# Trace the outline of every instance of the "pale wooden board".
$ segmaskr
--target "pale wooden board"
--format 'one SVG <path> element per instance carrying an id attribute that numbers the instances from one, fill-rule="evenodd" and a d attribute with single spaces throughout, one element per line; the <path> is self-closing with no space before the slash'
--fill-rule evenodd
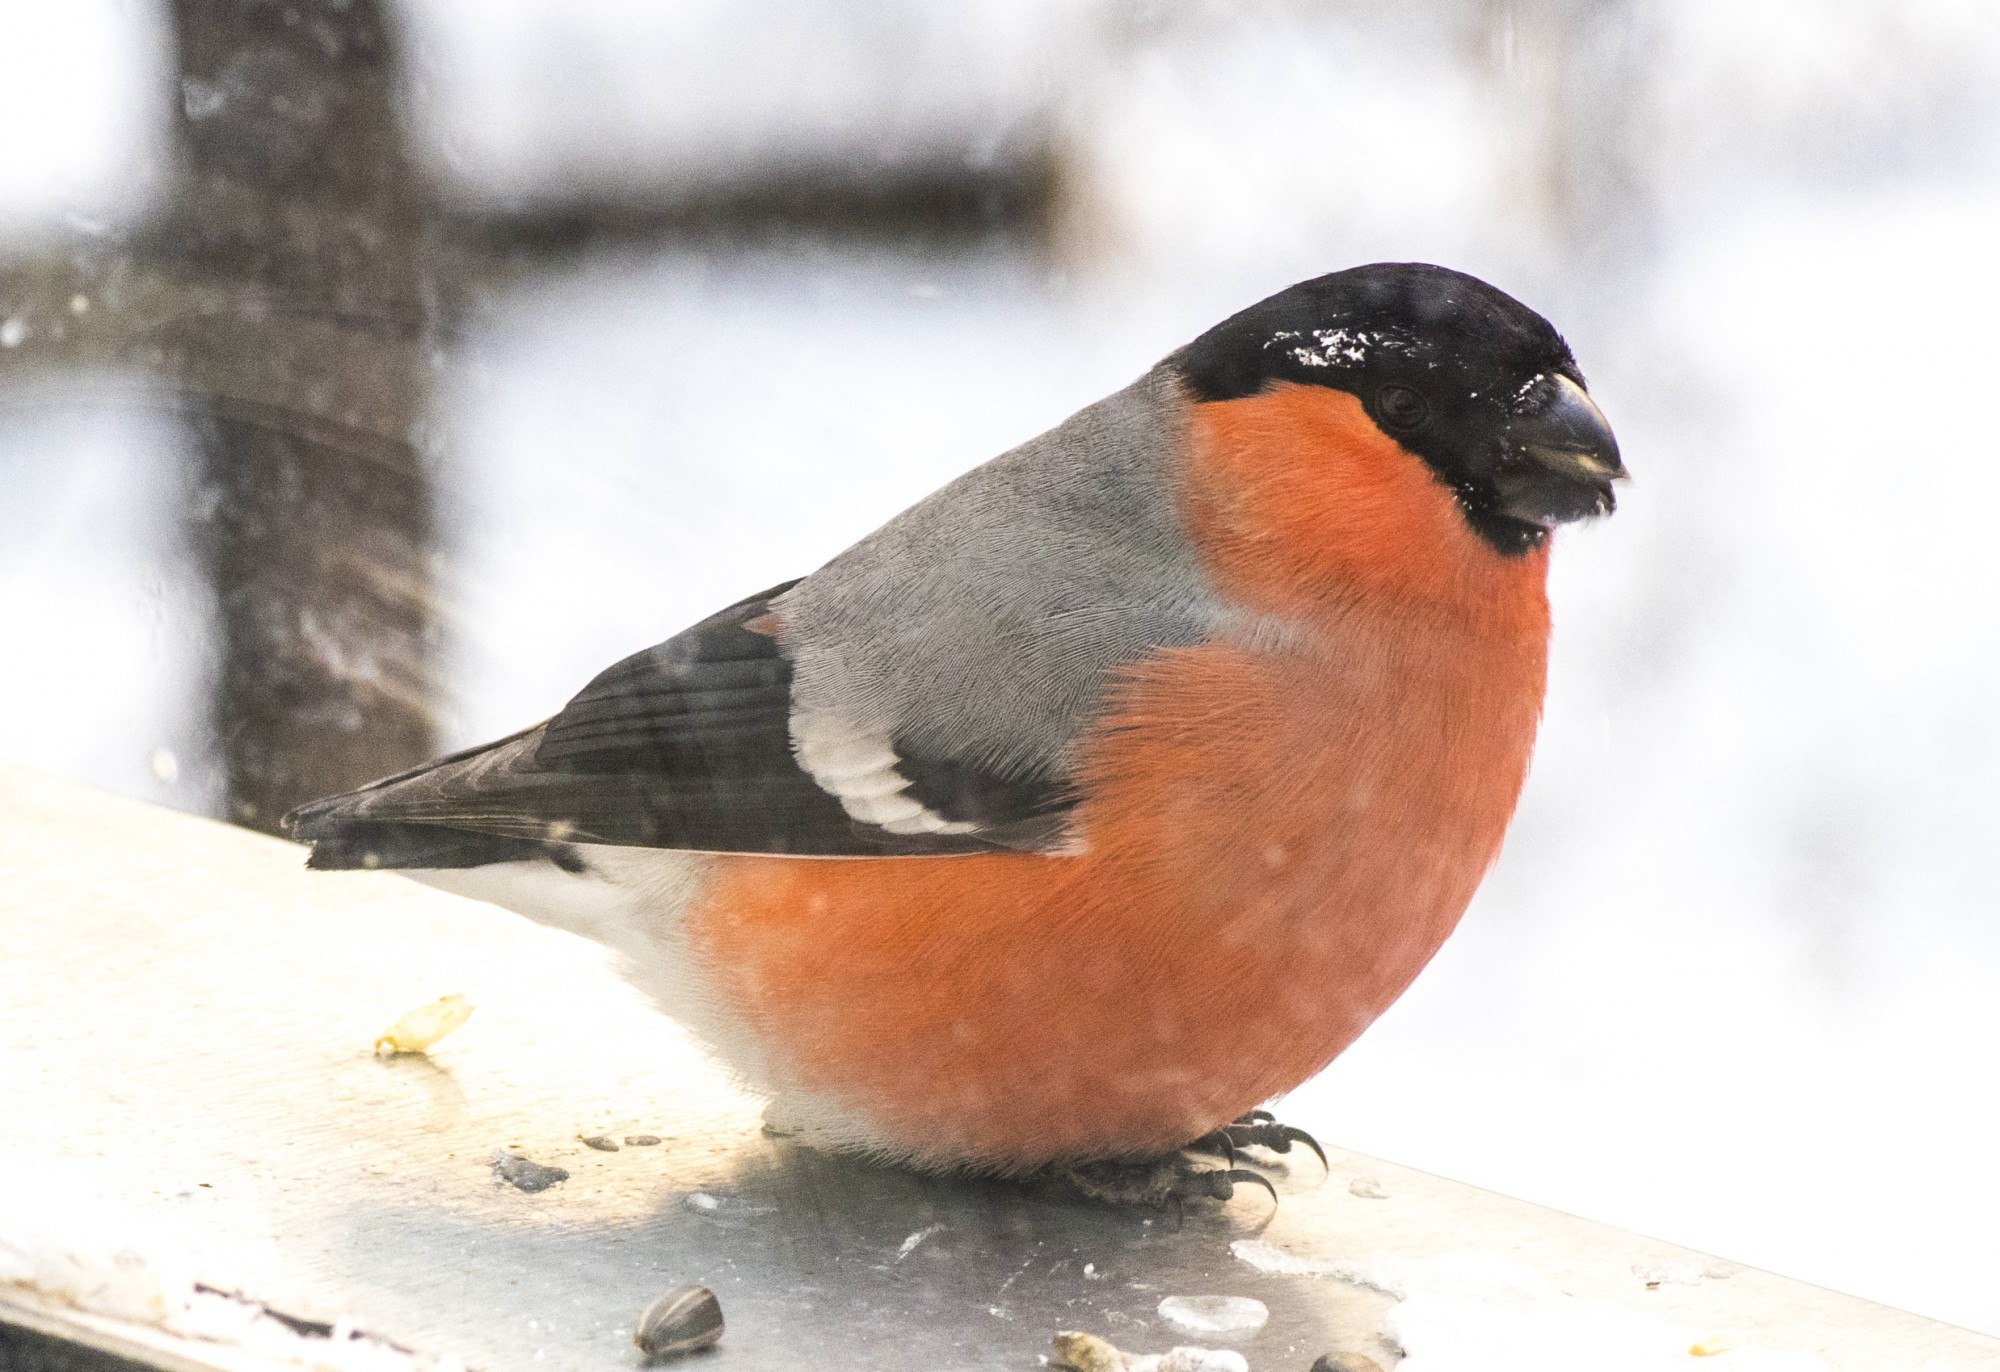
<path id="1" fill-rule="evenodd" d="M 339 1317 L 407 1346 L 487 1369 L 607 1369 L 635 1364 L 628 1333 L 639 1310 L 670 1283 L 699 1280 L 719 1292 L 730 1330 L 711 1368 L 1032 1368 L 1057 1328 L 1093 1328 L 1143 1352 L 1182 1342 L 1154 1313 L 1166 1293 L 1252 1294 L 1272 1306 L 1271 1324 L 1238 1345 L 1258 1368 L 1305 1370 L 1316 1354 L 1340 1346 L 1394 1361 L 1377 1337 L 1389 1298 L 1341 1280 L 1264 1274 L 1231 1256 L 1230 1240 L 1254 1238 L 1329 1263 L 1475 1253 L 1531 1267 L 1574 1296 L 1738 1334 L 1770 1348 L 1818 1351 L 1839 1369 L 2000 1368 L 2000 1342 L 1749 1269 L 1646 1289 L 1647 1272 L 1709 1267 L 1687 1251 L 1337 1150 L 1325 1182 L 1310 1159 L 1293 1167 L 1276 1221 L 1254 1195 L 1172 1224 L 976 1182 L 921 1178 L 799 1150 L 762 1136 L 758 1107 L 620 981 L 594 946 L 385 874 L 306 874 L 298 847 L 9 768 L 0 771 L 0 1152 L 88 1185 L 130 1215 L 190 1237 L 203 1253 L 202 1279 L 302 1317 Z M 374 1037 L 408 1008 L 456 990 L 477 1007 L 470 1023 L 424 1058 L 374 1059 Z M 569 1182 L 534 1196 L 495 1183 L 488 1163 L 501 1146 L 571 1170 Z M 606 1154 L 584 1147 L 578 1134 L 646 1132 L 668 1142 Z M 943 1225 L 900 1261 L 908 1236 Z M 1378 1184 L 1381 1200 L 1354 1194 L 1357 1178 Z M 712 1211 L 687 1203 L 697 1190 L 720 1199 Z"/>

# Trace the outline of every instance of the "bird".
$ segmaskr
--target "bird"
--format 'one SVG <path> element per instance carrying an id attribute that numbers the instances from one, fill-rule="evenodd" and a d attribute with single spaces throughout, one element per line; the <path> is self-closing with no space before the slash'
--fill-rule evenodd
<path id="1" fill-rule="evenodd" d="M 925 1169 L 996 1174 L 1157 1168 L 1205 1141 L 1286 1143 L 1302 1135 L 1257 1109 L 1321 1071 L 1398 998 L 1452 932 L 1499 850 L 1525 778 L 1543 706 L 1550 620 L 1545 584 L 1554 530 L 1613 510 L 1625 465 L 1569 347 L 1546 319 L 1480 278 L 1426 263 L 1371 263 L 1300 282 L 1223 320 L 1103 400 L 943 486 L 805 577 L 750 596 L 601 672 L 545 723 L 295 810 L 285 821 L 317 870 L 389 869 L 598 940 L 663 1011 L 681 1021 L 804 1142 Z"/>

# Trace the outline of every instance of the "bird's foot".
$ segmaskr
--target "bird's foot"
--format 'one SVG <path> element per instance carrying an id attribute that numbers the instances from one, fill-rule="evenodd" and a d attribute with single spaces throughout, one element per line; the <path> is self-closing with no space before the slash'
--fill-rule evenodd
<path id="1" fill-rule="evenodd" d="M 1189 1149 L 1161 1157 L 1099 1161 L 1056 1168 L 1056 1176 L 1086 1198 L 1113 1205 L 1179 1211 L 1188 1200 L 1230 1200 L 1238 1184 L 1262 1186 L 1276 1206 L 1277 1192 L 1268 1178 L 1252 1169 L 1230 1166 L 1216 1167 L 1200 1165 Z"/>
<path id="2" fill-rule="evenodd" d="M 1277 1122 L 1268 1111 L 1255 1110 L 1163 1157 L 1080 1163 L 1057 1169 L 1060 1178 L 1088 1198 L 1112 1204 L 1179 1210 L 1187 1200 L 1210 1199 L 1226 1201 L 1232 1198 L 1237 1185 L 1261 1186 L 1277 1204 L 1277 1191 L 1268 1177 L 1253 1168 L 1239 1165 L 1238 1149 L 1259 1148 L 1280 1154 L 1289 1153 L 1295 1144 L 1304 1144 L 1326 1167 L 1325 1151 L 1308 1132 Z M 1221 1166 L 1204 1165 L 1207 1158 L 1220 1159 Z"/>

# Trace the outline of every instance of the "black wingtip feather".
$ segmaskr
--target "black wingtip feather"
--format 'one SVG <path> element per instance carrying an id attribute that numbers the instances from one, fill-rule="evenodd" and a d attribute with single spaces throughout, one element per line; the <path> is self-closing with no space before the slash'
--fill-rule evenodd
<path id="1" fill-rule="evenodd" d="M 357 821 L 320 824 L 306 866 L 313 870 L 444 869 L 477 867 L 496 863 L 547 860 L 572 873 L 584 871 L 583 857 L 572 845 L 494 835 L 425 824 Z"/>

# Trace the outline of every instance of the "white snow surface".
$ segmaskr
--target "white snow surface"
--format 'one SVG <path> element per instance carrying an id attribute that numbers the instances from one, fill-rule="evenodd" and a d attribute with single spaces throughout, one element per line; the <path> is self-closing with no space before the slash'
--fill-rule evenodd
<path id="1" fill-rule="evenodd" d="M 1260 1271 L 1280 1275 L 1329 1277 L 1376 1289 L 1398 1300 L 1385 1319 L 1384 1337 L 1405 1353 L 1398 1372 L 1685 1372 L 1697 1367 L 1722 1372 L 1828 1372 L 1828 1364 L 1818 1356 L 1764 1349 L 1731 1341 L 1724 1351 L 1697 1357 L 1691 1351 L 1696 1345 L 1721 1346 L 1722 1334 L 1567 1295 L 1528 1266 L 1465 1251 L 1422 1260 L 1388 1254 L 1352 1262 L 1324 1263 L 1300 1258 L 1262 1240 L 1239 1240 L 1230 1245 L 1235 1256 Z"/>

